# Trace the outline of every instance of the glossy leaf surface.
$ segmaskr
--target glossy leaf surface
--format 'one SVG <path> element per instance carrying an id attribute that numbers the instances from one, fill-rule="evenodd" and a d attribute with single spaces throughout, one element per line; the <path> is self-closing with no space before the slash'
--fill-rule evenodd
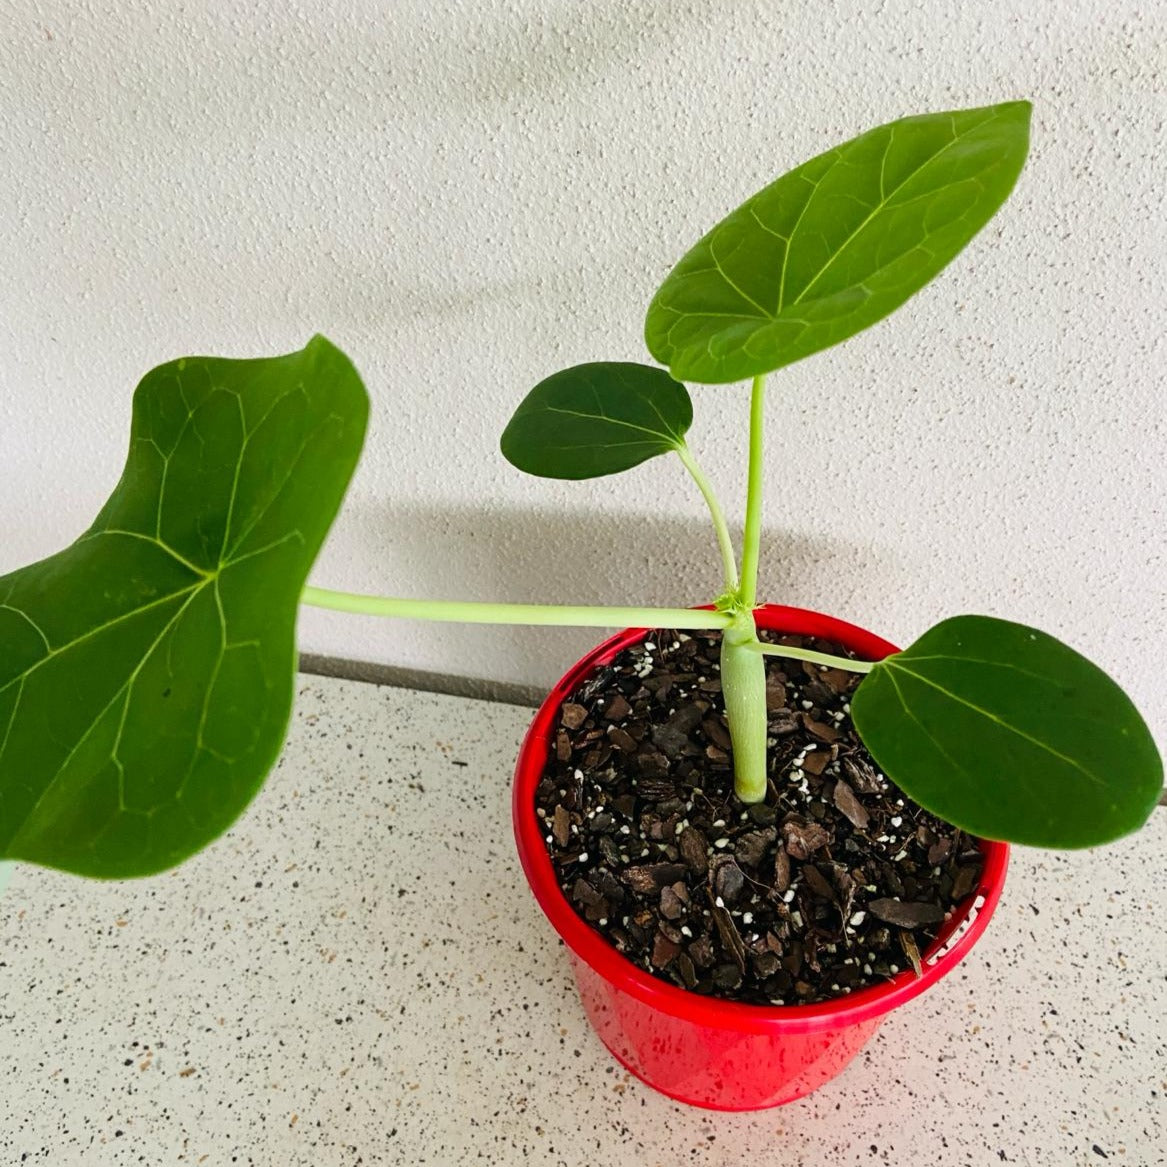
<path id="1" fill-rule="evenodd" d="M 883 771 L 917 802 L 946 820 L 983 837 L 1042 847 L 1079 848 L 1103 843 L 1141 827 L 1156 804 L 1163 782 L 1162 765 L 1149 731 L 1128 697 L 1102 670 L 1058 640 L 1026 626 L 982 616 L 959 616 L 937 624 L 906 650 L 877 664 L 852 696 L 852 716 L 860 736 Z"/>
<path id="2" fill-rule="evenodd" d="M 711 383 L 734 382 L 769 372 L 836 344 L 882 319 L 935 277 L 969 242 L 1007 198 L 1024 163 L 1028 147 L 1029 103 L 1015 102 L 990 107 L 905 118 L 870 131 L 807 162 L 763 189 L 709 232 L 671 271 L 647 310 L 646 339 L 650 353 L 679 379 Z"/>
<path id="3" fill-rule="evenodd" d="M 241 361 L 196 357 L 169 363 L 146 374 L 135 395 L 130 450 L 122 478 L 91 528 L 66 550 L 0 578 L 0 855 L 100 877 L 141 876 L 176 864 L 223 832 L 247 805 L 276 759 L 288 724 L 296 659 L 294 632 L 299 595 L 360 455 L 368 404 L 359 376 L 342 353 L 319 336 L 300 352 L 277 358 Z"/>
<path id="4" fill-rule="evenodd" d="M 692 405 L 687 391 L 663 370 L 634 363 L 602 362 L 575 366 L 552 375 L 533 388 L 514 413 L 500 440 L 503 454 L 515 467 L 537 476 L 565 479 L 582 479 L 612 474 L 634 467 L 647 459 L 679 449 L 692 422 Z"/>

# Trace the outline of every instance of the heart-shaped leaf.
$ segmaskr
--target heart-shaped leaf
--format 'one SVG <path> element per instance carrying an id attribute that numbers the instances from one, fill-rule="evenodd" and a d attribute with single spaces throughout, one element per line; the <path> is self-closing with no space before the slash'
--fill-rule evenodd
<path id="1" fill-rule="evenodd" d="M 0 855 L 99 877 L 142 876 L 176 864 L 223 832 L 247 805 L 278 756 L 288 723 L 296 661 L 294 630 L 300 592 L 358 461 L 369 405 L 360 379 L 344 354 L 318 336 L 303 351 L 278 358 L 240 361 L 198 357 L 165 364 L 146 375 L 135 394 L 130 450 L 122 478 L 91 528 L 69 548 L 0 579 Z"/>
<path id="2" fill-rule="evenodd" d="M 1060 641 L 1026 626 L 982 616 L 958 616 L 937 624 L 905 651 L 885 658 L 866 676 L 852 697 L 852 716 L 860 736 L 883 771 L 912 798 L 937 815 L 977 836 L 1042 847 L 1079 848 L 1103 843 L 1139 828 L 1154 809 L 1163 784 L 1162 765 L 1149 731 L 1127 696 L 1103 671 Z"/>
<path id="3" fill-rule="evenodd" d="M 988 221 L 1010 193 L 1027 155 L 1030 106 L 1026 101 L 909 118 L 876 128 L 807 162 L 758 193 L 709 232 L 674 268 L 655 296 L 647 312 L 646 341 L 651 354 L 682 380 L 712 383 L 732 382 L 770 372 L 837 343 L 884 318 L 937 275 Z"/>
<path id="4" fill-rule="evenodd" d="M 552 375 L 533 388 L 514 413 L 501 438 L 502 453 L 517 468 L 537 476 L 565 479 L 580 479 L 603 476 L 629 469 L 652 457 L 679 449 L 692 422 L 692 405 L 687 391 L 663 370 L 634 363 L 600 362 L 575 366 Z"/>

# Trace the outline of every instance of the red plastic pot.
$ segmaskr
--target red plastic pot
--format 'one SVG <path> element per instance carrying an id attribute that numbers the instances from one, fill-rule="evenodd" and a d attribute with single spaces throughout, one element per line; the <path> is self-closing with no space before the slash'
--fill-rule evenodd
<path id="1" fill-rule="evenodd" d="M 554 738 L 561 706 L 594 669 L 611 661 L 619 651 L 645 638 L 647 631 L 633 629 L 610 638 L 582 659 L 554 688 L 536 714 L 519 754 L 513 798 L 514 829 L 521 863 L 538 903 L 568 948 L 585 1011 L 599 1037 L 619 1062 L 653 1088 L 679 1101 L 719 1110 L 757 1110 L 789 1102 L 817 1088 L 842 1070 L 877 1029 L 887 1012 L 915 997 L 953 969 L 982 934 L 1002 892 L 1008 857 L 1006 844 L 981 841 L 985 861 L 978 887 L 949 919 L 932 947 L 922 956 L 922 975 L 906 970 L 887 983 L 818 1005 L 765 1007 L 723 1001 L 688 992 L 657 979 L 624 958 L 576 913 L 559 888 L 534 809 L 534 799 Z M 802 609 L 768 605 L 756 611 L 757 626 L 779 632 L 822 637 L 844 645 L 866 659 L 878 659 L 897 650 L 890 643 L 854 625 Z"/>

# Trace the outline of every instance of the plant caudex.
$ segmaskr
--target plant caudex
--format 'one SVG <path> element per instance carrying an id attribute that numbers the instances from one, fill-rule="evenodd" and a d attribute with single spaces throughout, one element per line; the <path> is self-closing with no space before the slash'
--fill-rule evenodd
<path id="1" fill-rule="evenodd" d="M 1086 847 L 1134 830 L 1151 814 L 1162 785 L 1162 766 L 1146 725 L 1116 683 L 1074 651 L 1039 631 L 979 615 L 946 619 L 902 652 L 879 662 L 858 662 L 760 643 L 753 625 L 762 519 L 764 378 L 879 321 L 940 272 L 1006 200 L 1027 153 L 1029 105 L 1016 103 L 897 120 L 820 155 L 765 188 L 710 231 L 669 274 L 648 308 L 645 340 L 662 368 L 626 363 L 591 363 L 555 373 L 529 392 L 501 437 L 504 456 L 531 474 L 572 479 L 617 473 L 662 454 L 676 454 L 710 506 L 723 568 L 724 590 L 712 609 L 581 608 L 360 597 L 303 586 L 360 455 L 368 407 L 361 381 L 345 356 L 320 336 L 299 353 L 251 362 L 189 357 L 151 371 L 136 390 L 129 455 L 121 481 L 89 530 L 64 551 L 0 578 L 0 855 L 96 876 L 139 876 L 176 864 L 224 831 L 255 793 L 279 752 L 289 718 L 295 662 L 294 621 L 299 601 L 355 612 L 441 620 L 722 629 L 722 685 L 732 734 L 737 792 L 747 802 L 765 796 L 766 728 L 763 653 L 773 653 L 866 672 L 851 701 L 856 729 L 882 769 L 918 803 L 974 834 L 1041 846 Z M 683 382 L 751 382 L 748 487 L 740 571 L 724 514 L 685 441 L 693 410 Z"/>

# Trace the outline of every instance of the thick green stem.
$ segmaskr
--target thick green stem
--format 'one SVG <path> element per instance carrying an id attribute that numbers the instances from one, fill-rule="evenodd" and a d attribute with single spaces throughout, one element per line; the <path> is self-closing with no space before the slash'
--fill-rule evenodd
<path id="1" fill-rule="evenodd" d="M 732 625 L 723 631 L 721 651 L 721 683 L 732 744 L 736 795 L 744 804 L 757 803 L 765 798 L 767 787 L 767 723 L 765 665 L 763 655 L 753 649 L 757 639 L 752 613 L 747 610 L 736 614 Z"/>
<path id="2" fill-rule="evenodd" d="M 761 531 L 763 480 L 764 397 L 765 375 L 754 377 L 751 391 L 748 478 L 746 509 L 743 542 L 740 599 L 746 609 L 752 608 L 756 603 Z"/>
<path id="3" fill-rule="evenodd" d="M 869 673 L 878 662 L 864 661 L 841 657 L 808 649 L 759 642 L 749 646 L 756 653 L 820 664 L 826 666 L 859 673 Z"/>
<path id="4" fill-rule="evenodd" d="M 729 530 L 722 510 L 710 483 L 697 463 L 687 445 L 683 442 L 677 449 L 678 456 L 694 480 L 706 502 L 713 521 L 721 556 L 726 591 L 730 593 L 736 592 L 739 584 L 737 566 Z"/>
<path id="5" fill-rule="evenodd" d="M 357 614 L 435 621 L 521 625 L 543 625 L 618 628 L 713 629 L 727 627 L 733 617 L 722 611 L 681 608 L 592 607 L 422 600 L 360 595 L 307 586 L 301 596 L 302 603 Z"/>

